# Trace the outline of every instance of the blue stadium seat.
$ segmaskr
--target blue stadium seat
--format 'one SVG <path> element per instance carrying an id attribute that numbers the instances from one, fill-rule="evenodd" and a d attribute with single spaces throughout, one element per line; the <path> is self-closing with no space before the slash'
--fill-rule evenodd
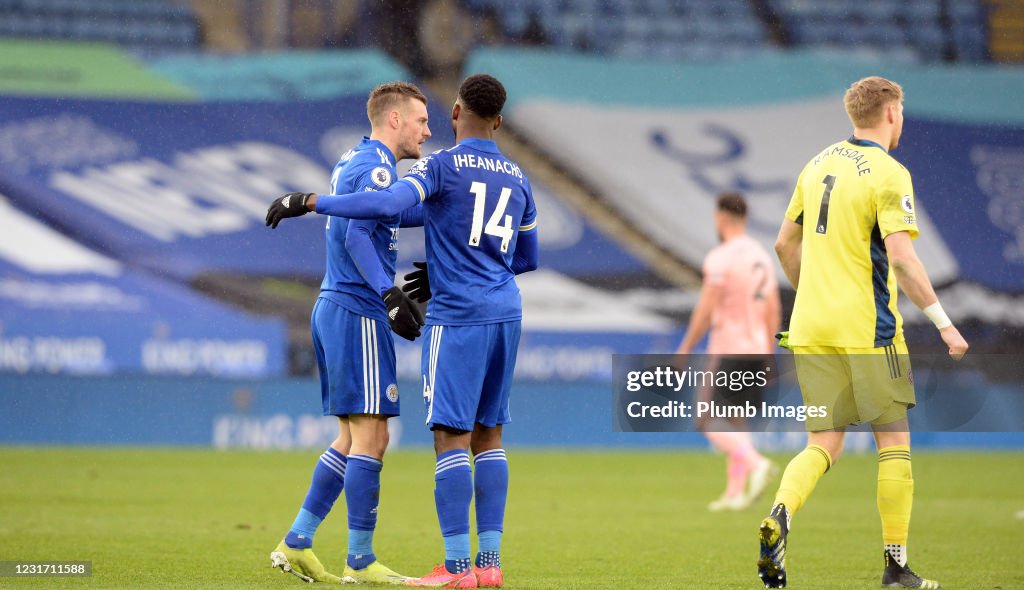
<path id="1" fill-rule="evenodd" d="M 958 27 L 954 27 L 953 36 L 955 50 L 957 55 L 961 60 L 971 62 L 981 62 L 988 60 L 988 53 L 987 40 L 984 32 L 975 28 Z"/>
<path id="2" fill-rule="evenodd" d="M 875 0 L 871 2 L 865 2 L 854 5 L 868 20 L 879 21 L 889 21 L 895 17 L 900 11 L 900 2 L 888 0 Z"/>
<path id="3" fill-rule="evenodd" d="M 961 22 L 965 21 L 970 22 L 979 22 L 983 20 L 983 16 L 981 7 L 978 3 L 971 1 L 961 1 L 959 2 L 949 2 L 948 10 L 952 20 Z"/>
<path id="4" fill-rule="evenodd" d="M 674 4 L 671 0 L 648 0 L 645 13 L 658 17 L 659 20 L 669 18 L 676 12 Z"/>
<path id="5" fill-rule="evenodd" d="M 916 0 L 907 3 L 903 8 L 903 13 L 907 16 L 910 23 L 915 26 L 923 21 L 936 22 L 940 16 L 941 8 L 938 2 L 931 0 Z"/>
<path id="6" fill-rule="evenodd" d="M 911 27 L 909 31 L 909 41 L 925 55 L 940 55 L 947 41 L 947 37 L 945 31 L 936 24 L 930 23 Z"/>
<path id="7" fill-rule="evenodd" d="M 962 27 L 973 32 L 963 34 L 964 40 L 955 42 L 965 47 L 960 55 L 981 55 L 984 60 L 986 37 L 982 0 L 872 0 L 853 4 L 844 0 L 766 0 L 779 17 L 793 44 L 814 46 L 831 45 L 851 49 L 870 49 L 883 50 L 888 55 L 903 57 L 914 55 L 927 60 L 941 60 L 945 54 L 944 49 L 957 30 Z M 949 27 L 945 28 L 940 20 L 944 5 L 949 15 Z"/>

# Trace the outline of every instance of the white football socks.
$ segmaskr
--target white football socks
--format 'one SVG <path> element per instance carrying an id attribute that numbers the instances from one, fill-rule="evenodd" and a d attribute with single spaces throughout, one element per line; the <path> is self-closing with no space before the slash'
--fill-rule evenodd
<path id="1" fill-rule="evenodd" d="M 905 567 L 907 562 L 907 550 L 906 545 L 892 544 L 885 544 L 884 548 L 901 567 Z"/>

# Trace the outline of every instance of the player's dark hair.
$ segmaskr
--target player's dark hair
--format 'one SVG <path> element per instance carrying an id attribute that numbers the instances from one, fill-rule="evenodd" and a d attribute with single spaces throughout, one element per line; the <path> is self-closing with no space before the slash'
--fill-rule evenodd
<path id="1" fill-rule="evenodd" d="M 492 76 L 485 74 L 475 74 L 466 78 L 459 89 L 458 97 L 464 107 L 483 119 L 493 119 L 500 115 L 507 97 L 506 91 L 502 83 Z"/>
<path id="2" fill-rule="evenodd" d="M 742 219 L 746 218 L 747 212 L 747 205 L 743 196 L 737 193 L 723 193 L 718 196 L 716 202 L 717 210 L 722 211 Z"/>
<path id="3" fill-rule="evenodd" d="M 418 100 L 426 106 L 427 98 L 419 88 L 413 84 L 406 82 L 396 81 L 381 84 L 372 90 L 367 101 L 367 114 L 371 124 L 375 122 L 383 115 L 396 108 L 404 99 L 413 99 Z"/>

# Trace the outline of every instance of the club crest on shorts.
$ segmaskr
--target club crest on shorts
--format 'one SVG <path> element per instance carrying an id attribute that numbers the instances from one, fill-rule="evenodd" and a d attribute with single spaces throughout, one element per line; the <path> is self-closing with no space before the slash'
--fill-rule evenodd
<path id="1" fill-rule="evenodd" d="M 386 167 L 376 167 L 371 173 L 371 178 L 373 183 L 381 187 L 386 188 L 391 185 L 391 173 Z"/>
<path id="2" fill-rule="evenodd" d="M 386 395 L 389 400 L 394 403 L 398 401 L 399 396 L 398 389 L 396 384 L 390 384 L 386 389 Z"/>

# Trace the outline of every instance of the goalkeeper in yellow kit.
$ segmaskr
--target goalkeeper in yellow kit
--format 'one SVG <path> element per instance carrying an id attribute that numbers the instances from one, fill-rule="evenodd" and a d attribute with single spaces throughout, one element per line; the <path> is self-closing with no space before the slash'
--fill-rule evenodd
<path id="1" fill-rule="evenodd" d="M 876 76 L 854 82 L 843 98 L 853 127 L 853 137 L 825 148 L 803 168 L 775 245 L 780 262 L 797 293 L 787 343 L 794 351 L 798 377 L 805 405 L 826 405 L 828 417 L 808 420 L 808 446 L 786 466 L 770 515 L 761 522 L 758 574 L 767 589 L 786 587 L 785 548 L 792 517 L 809 497 L 820 477 L 834 465 L 843 448 L 845 426 L 871 423 L 879 455 L 877 502 L 881 517 L 884 549 L 883 587 L 935 589 L 939 583 L 919 577 L 907 565 L 907 541 L 913 494 L 907 412 L 915 403 L 908 354 L 897 304 L 897 285 L 935 324 L 953 359 L 960 359 L 969 346 L 944 313 L 911 242 L 918 234 L 910 173 L 888 153 L 898 145 L 903 125 L 903 90 L 897 83 Z"/>

